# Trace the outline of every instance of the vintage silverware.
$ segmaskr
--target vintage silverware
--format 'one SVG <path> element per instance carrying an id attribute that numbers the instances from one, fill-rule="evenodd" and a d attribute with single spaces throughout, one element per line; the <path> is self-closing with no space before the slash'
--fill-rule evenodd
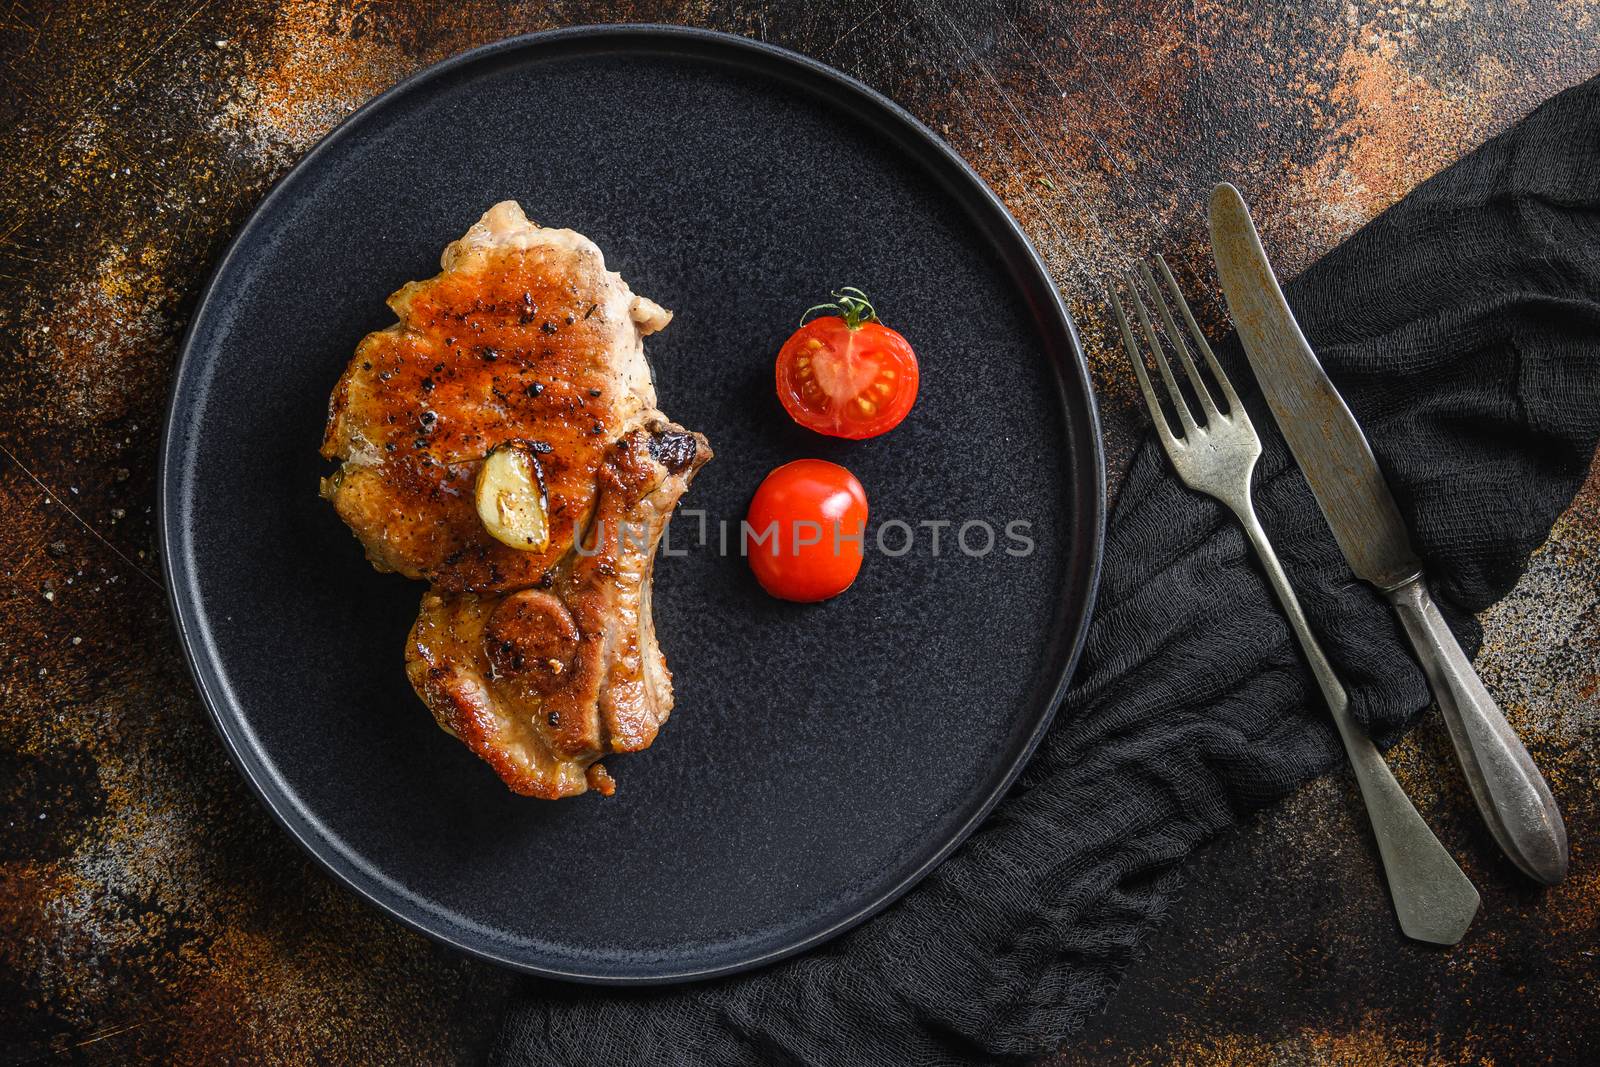
<path id="1" fill-rule="evenodd" d="M 1410 938 L 1445 945 L 1455 944 L 1464 934 L 1479 907 L 1479 894 L 1417 812 L 1374 745 L 1349 712 L 1347 694 L 1318 643 L 1254 509 L 1249 487 L 1261 447 L 1254 427 L 1194 319 L 1164 260 L 1156 259 L 1164 282 L 1227 405 L 1224 412 L 1216 403 L 1176 325 L 1168 302 L 1147 265 L 1139 270 L 1201 410 L 1202 421 L 1196 418 L 1176 381 L 1138 289 L 1139 278 L 1130 275 L 1127 294 L 1183 432 L 1181 438 L 1172 432 L 1155 393 L 1120 298 L 1113 288 L 1111 305 L 1158 437 L 1181 480 L 1192 489 L 1215 498 L 1234 512 L 1259 556 L 1328 705 L 1359 786 L 1378 847 L 1401 928 Z"/>
<path id="2" fill-rule="evenodd" d="M 1304 338 L 1282 294 L 1244 202 L 1235 188 L 1224 183 L 1213 190 L 1209 215 L 1214 254 L 1221 284 L 1244 348 L 1276 420 L 1354 573 L 1378 588 L 1394 606 L 1438 700 L 1468 784 L 1491 833 L 1506 855 L 1527 875 L 1545 884 L 1559 883 L 1568 869 L 1568 844 L 1563 819 L 1549 787 L 1444 622 L 1427 589 L 1421 563 L 1411 547 L 1405 525 L 1365 437 Z"/>

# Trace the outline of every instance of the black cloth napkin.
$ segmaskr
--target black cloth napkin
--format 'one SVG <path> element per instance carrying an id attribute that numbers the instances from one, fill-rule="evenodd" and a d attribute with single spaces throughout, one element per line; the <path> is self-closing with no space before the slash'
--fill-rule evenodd
<path id="1" fill-rule="evenodd" d="M 520 993 L 504 1024 L 492 1062 L 541 1065 L 818 1064 L 985 1064 L 1025 1060 L 1051 1048 L 1101 1005 L 1176 889 L 1182 860 L 1200 844 L 1342 761 L 1342 750 L 1277 605 L 1237 525 L 1217 505 L 1182 488 L 1149 441 L 1134 459 L 1110 525 L 1100 600 L 1074 689 L 1022 780 L 970 842 L 893 908 L 822 949 L 745 976 L 686 987 L 620 992 L 533 982 Z M 1481 640 L 1473 615 L 1507 592 L 1584 478 L 1600 431 L 1600 78 L 1552 99 L 1527 119 L 1417 189 L 1288 286 L 1289 302 L 1383 462 L 1447 617 L 1469 651 Z M 1256 503 L 1360 716 L 1381 739 L 1396 739 L 1430 702 L 1426 683 L 1384 601 L 1351 576 L 1267 412 L 1252 408 L 1267 449 L 1256 477 Z M 1237 384 L 1254 383 L 1232 338 L 1218 349 Z"/>

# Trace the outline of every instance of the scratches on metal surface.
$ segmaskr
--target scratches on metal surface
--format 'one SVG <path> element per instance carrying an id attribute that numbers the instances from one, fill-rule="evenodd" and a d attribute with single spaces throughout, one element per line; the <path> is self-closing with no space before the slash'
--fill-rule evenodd
<path id="1" fill-rule="evenodd" d="M 47 502 L 58 506 L 68 514 L 81 529 L 89 534 L 108 551 L 121 560 L 132 570 L 158 589 L 162 589 L 162 583 L 158 578 L 128 556 L 72 508 L 59 494 L 55 492 L 13 454 L 4 444 L 0 444 L 0 453 L 29 479 L 44 495 Z"/>

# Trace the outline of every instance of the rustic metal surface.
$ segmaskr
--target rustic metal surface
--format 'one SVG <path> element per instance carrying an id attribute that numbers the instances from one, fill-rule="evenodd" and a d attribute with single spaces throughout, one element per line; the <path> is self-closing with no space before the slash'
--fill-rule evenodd
<path id="1" fill-rule="evenodd" d="M 1281 270 L 1292 275 L 1422 179 L 1556 91 L 1596 72 L 1600 0 L 1251 3 L 898 0 L 877 4 L 383 2 L 73 1 L 0 4 L 0 484 L 6 520 L 0 532 L 0 1061 L 156 1059 L 179 1064 L 227 1059 L 439 1062 L 480 1054 L 508 978 L 439 949 L 372 913 L 316 872 L 251 799 L 214 739 L 175 650 L 151 549 L 154 449 L 176 343 L 205 272 L 268 183 L 354 106 L 426 63 L 504 35 L 587 21 L 680 21 L 766 38 L 832 62 L 880 88 L 947 135 L 1018 213 L 1056 272 L 1087 334 L 1115 464 L 1123 462 L 1139 421 L 1121 355 L 1104 328 L 1097 279 L 1154 246 L 1167 251 L 1214 326 L 1221 306 L 1213 286 L 1192 277 L 1203 261 L 1204 191 L 1219 176 L 1272 190 L 1253 203 Z M 1194 864 L 1187 897 L 1107 1011 L 1058 1062 L 1579 1062 L 1600 1037 L 1596 952 L 1600 950 L 1600 802 L 1600 474 L 1595 475 L 1513 596 L 1490 612 L 1481 670 L 1550 776 L 1573 831 L 1573 875 L 1545 894 L 1520 881 L 1478 828 L 1436 722 L 1399 749 L 1401 776 L 1485 894 L 1485 913 L 1460 949 L 1443 954 L 1403 942 L 1390 919 L 1348 780 L 1326 779 Z"/>

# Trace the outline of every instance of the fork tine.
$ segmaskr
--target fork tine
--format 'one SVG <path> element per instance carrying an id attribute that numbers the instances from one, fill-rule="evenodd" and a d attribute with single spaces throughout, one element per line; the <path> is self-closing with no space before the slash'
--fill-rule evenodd
<path id="1" fill-rule="evenodd" d="M 1171 276 L 1163 258 L 1158 255 L 1157 260 L 1169 285 L 1170 298 L 1161 292 L 1148 265 L 1141 262 L 1139 269 L 1147 288 L 1152 295 L 1156 308 L 1173 346 L 1177 350 L 1186 375 L 1208 419 L 1216 417 L 1219 413 L 1206 385 L 1173 318 L 1169 305 L 1175 301 L 1187 318 L 1191 317 L 1187 303 Z"/>
<path id="2" fill-rule="evenodd" d="M 1230 416 L 1246 417 L 1237 394 L 1193 316 L 1176 283 L 1170 270 L 1162 257 L 1158 255 L 1156 259 L 1169 290 L 1176 296 L 1176 301 L 1197 349 L 1201 353 L 1228 403 Z"/>
<path id="3" fill-rule="evenodd" d="M 1123 343 L 1151 416 L 1152 422 L 1163 445 L 1169 449 L 1179 445 L 1172 433 L 1148 375 L 1139 346 L 1134 337 L 1120 300 L 1113 285 L 1109 290 L 1110 301 L 1122 336 Z"/>
<path id="4" fill-rule="evenodd" d="M 1184 429 L 1186 437 L 1191 436 L 1197 429 L 1196 423 L 1178 386 L 1138 291 L 1139 278 L 1131 271 L 1127 278 L 1129 294 L 1144 335 L 1151 350 L 1151 355 L 1168 391 L 1174 409 Z"/>

